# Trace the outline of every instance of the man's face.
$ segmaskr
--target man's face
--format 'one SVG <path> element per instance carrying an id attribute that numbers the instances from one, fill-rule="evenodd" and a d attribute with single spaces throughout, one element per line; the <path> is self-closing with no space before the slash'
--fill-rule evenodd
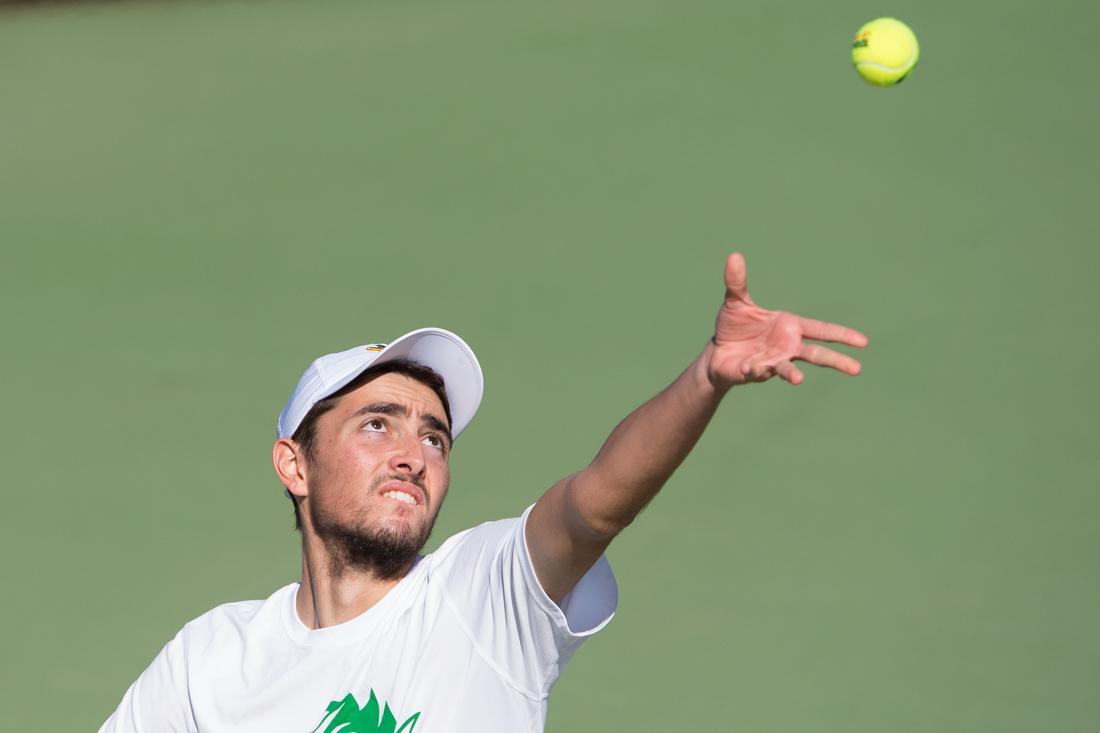
<path id="1" fill-rule="evenodd" d="M 450 437 L 442 402 L 432 389 L 418 381 L 398 373 L 383 374 L 342 397 L 335 407 L 318 419 L 313 459 L 307 466 L 308 510 L 313 530 L 332 551 L 336 565 L 371 570 L 381 577 L 399 574 L 424 546 L 448 490 Z"/>

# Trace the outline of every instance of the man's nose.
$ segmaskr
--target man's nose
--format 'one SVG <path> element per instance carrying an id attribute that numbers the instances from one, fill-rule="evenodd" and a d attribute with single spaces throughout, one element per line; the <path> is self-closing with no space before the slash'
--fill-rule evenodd
<path id="1" fill-rule="evenodd" d="M 396 472 L 418 477 L 422 476 L 425 470 L 426 464 L 424 456 L 424 447 L 420 440 L 418 435 L 414 434 L 401 440 L 395 451 L 390 457 L 389 462 L 391 469 Z"/>

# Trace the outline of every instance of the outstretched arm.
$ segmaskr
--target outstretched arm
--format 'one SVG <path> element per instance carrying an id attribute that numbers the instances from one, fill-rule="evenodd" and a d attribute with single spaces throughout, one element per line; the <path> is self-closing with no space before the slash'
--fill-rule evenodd
<path id="1" fill-rule="evenodd" d="M 725 274 L 726 294 L 716 320 L 714 335 L 698 358 L 668 387 L 635 410 L 617 426 L 588 467 L 559 481 L 540 498 L 527 520 L 527 541 L 534 567 L 545 592 L 559 603 L 604 551 L 613 538 L 629 524 L 660 489 L 696 444 L 726 392 L 735 385 L 779 377 L 797 386 L 805 376 L 793 362 L 800 361 L 856 375 L 861 363 L 846 355 L 805 339 L 842 343 L 854 347 L 866 347 L 868 338 L 855 330 L 757 306 L 748 295 L 744 257 L 735 253 L 728 257 Z"/>

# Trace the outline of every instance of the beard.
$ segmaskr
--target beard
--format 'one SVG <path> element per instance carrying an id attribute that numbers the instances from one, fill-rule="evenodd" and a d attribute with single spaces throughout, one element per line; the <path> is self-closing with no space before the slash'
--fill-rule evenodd
<path id="1" fill-rule="evenodd" d="M 366 514 L 358 524 L 325 510 L 315 503 L 309 503 L 309 514 L 313 528 L 328 550 L 331 564 L 330 569 L 332 577 L 339 577 L 350 571 L 366 572 L 380 580 L 396 580 L 406 574 L 427 542 L 434 526 L 435 516 L 419 530 L 410 529 L 403 532 L 378 522 L 372 524 Z M 420 482 L 407 476 L 389 475 L 376 478 L 371 484 L 368 495 L 373 495 L 383 483 L 395 479 L 415 484 L 425 490 Z"/>

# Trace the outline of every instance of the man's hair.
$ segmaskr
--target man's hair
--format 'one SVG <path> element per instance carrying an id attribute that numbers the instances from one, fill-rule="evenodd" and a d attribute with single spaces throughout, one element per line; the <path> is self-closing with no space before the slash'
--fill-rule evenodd
<path id="1" fill-rule="evenodd" d="M 367 369 L 338 391 L 316 402 L 303 419 L 291 438 L 301 447 L 307 462 L 312 463 L 315 457 L 317 423 L 321 416 L 332 410 L 344 396 L 377 377 L 389 373 L 397 373 L 419 382 L 430 388 L 441 401 L 449 427 L 451 423 L 451 415 L 443 378 L 431 368 L 418 363 L 402 359 L 396 359 Z M 292 495 L 290 497 L 294 507 L 295 529 L 301 531 L 301 520 L 298 499 Z"/>

